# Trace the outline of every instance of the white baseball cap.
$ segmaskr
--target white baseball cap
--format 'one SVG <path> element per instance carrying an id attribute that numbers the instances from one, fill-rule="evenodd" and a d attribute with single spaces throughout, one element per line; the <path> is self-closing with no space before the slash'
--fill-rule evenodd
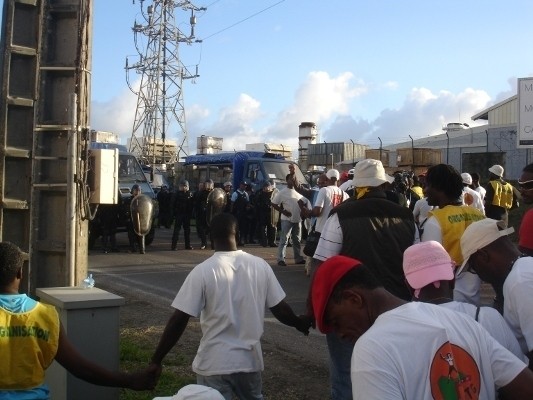
<path id="1" fill-rule="evenodd" d="M 508 235 L 514 232 L 514 228 L 512 227 L 506 229 L 500 230 L 498 223 L 499 221 L 490 218 L 486 218 L 481 220 L 473 222 L 467 227 L 462 236 L 460 241 L 463 258 L 463 262 L 461 266 L 457 271 L 456 275 L 460 275 L 470 256 L 479 250 L 489 245 L 500 237 Z"/>
<path id="2" fill-rule="evenodd" d="M 339 180 L 340 176 L 340 174 L 338 170 L 334 169 L 331 169 L 327 171 L 326 175 L 328 179 L 335 178 L 338 180 Z"/>
<path id="3" fill-rule="evenodd" d="M 461 173 L 462 180 L 463 184 L 471 185 L 472 183 L 472 176 L 468 173 L 464 172 L 466 173 Z"/>

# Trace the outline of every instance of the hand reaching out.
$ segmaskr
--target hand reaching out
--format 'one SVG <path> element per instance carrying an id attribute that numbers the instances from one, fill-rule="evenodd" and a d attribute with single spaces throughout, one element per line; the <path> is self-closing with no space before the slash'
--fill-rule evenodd
<path id="1" fill-rule="evenodd" d="M 311 318 L 307 315 L 301 315 L 297 317 L 299 318 L 301 323 L 300 325 L 296 327 L 297 330 L 301 332 L 305 335 L 307 336 L 309 333 L 309 328 L 313 327 L 313 323 L 314 323 L 313 319 Z"/>
<path id="2" fill-rule="evenodd" d="M 159 379 L 161 372 L 161 366 L 154 364 L 150 364 L 147 368 L 141 371 L 135 372 L 128 375 L 129 384 L 128 387 L 133 390 L 139 391 L 144 390 L 151 390 L 155 388 Z"/>

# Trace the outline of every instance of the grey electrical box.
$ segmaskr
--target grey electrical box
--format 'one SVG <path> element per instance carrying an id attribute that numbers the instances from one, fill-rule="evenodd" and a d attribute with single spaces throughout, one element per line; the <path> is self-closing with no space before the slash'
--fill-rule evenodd
<path id="1" fill-rule="evenodd" d="M 86 358 L 110 370 L 119 370 L 119 309 L 125 302 L 124 298 L 97 288 L 65 287 L 57 287 L 55 288 L 37 288 L 36 293 L 42 302 L 53 305 L 57 308 L 61 321 L 68 337 L 77 350 Z M 72 399 L 81 400 L 119 400 L 120 389 L 93 385 L 75 377 L 67 371 L 58 363 L 54 361 L 46 373 L 45 381 L 50 389 L 50 397 L 55 400 L 68 400 Z"/>

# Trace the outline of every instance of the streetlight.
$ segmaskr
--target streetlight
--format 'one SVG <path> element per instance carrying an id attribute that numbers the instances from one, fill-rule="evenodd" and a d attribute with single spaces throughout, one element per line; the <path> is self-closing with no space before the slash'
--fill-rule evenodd
<path id="1" fill-rule="evenodd" d="M 446 137 L 447 137 L 447 141 L 446 158 L 446 164 L 449 164 L 449 143 L 450 139 L 449 136 L 448 131 L 445 131 Z"/>
<path id="2" fill-rule="evenodd" d="M 415 160 L 414 149 L 414 141 L 411 135 L 408 135 L 411 140 L 412 146 L 412 159 L 411 170 L 414 171 Z"/>
<path id="3" fill-rule="evenodd" d="M 327 154 L 328 146 L 326 141 L 323 141 L 324 145 L 325 143 L 324 156 L 324 164 L 327 169 Z"/>
<path id="4" fill-rule="evenodd" d="M 355 167 L 355 144 L 353 140 L 352 139 L 348 139 L 352 142 L 352 166 Z"/>
<path id="5" fill-rule="evenodd" d="M 334 167 L 334 153 L 330 153 L 331 159 L 331 169 L 335 168 Z"/>

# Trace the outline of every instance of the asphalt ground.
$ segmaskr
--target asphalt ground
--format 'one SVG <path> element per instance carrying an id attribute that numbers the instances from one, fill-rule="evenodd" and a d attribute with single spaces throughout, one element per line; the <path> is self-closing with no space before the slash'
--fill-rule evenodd
<path id="1" fill-rule="evenodd" d="M 126 233 L 117 233 L 117 242 L 120 252 L 116 253 L 103 253 L 98 240 L 94 249 L 89 252 L 89 269 L 96 281 L 96 287 L 105 286 L 110 291 L 120 288 L 127 288 L 127 296 L 138 296 L 162 306 L 170 305 L 186 276 L 192 268 L 212 255 L 214 250 L 208 249 L 200 250 L 200 242 L 192 226 L 191 239 L 192 250 L 184 250 L 183 235 L 181 235 L 176 252 L 170 249 L 171 245 L 172 229 L 157 228 L 154 242 L 146 248 L 146 254 L 130 253 Z M 303 314 L 306 309 L 306 302 L 310 279 L 306 274 L 304 265 L 295 264 L 291 247 L 287 249 L 286 257 L 287 266 L 277 266 L 277 248 L 263 247 L 257 244 L 243 246 L 242 250 L 262 258 L 271 265 L 287 296 L 286 300 L 297 314 Z M 482 284 L 482 304 L 491 304 L 494 293 L 490 285 Z M 269 320 L 272 316 L 267 309 L 266 315 Z"/>

